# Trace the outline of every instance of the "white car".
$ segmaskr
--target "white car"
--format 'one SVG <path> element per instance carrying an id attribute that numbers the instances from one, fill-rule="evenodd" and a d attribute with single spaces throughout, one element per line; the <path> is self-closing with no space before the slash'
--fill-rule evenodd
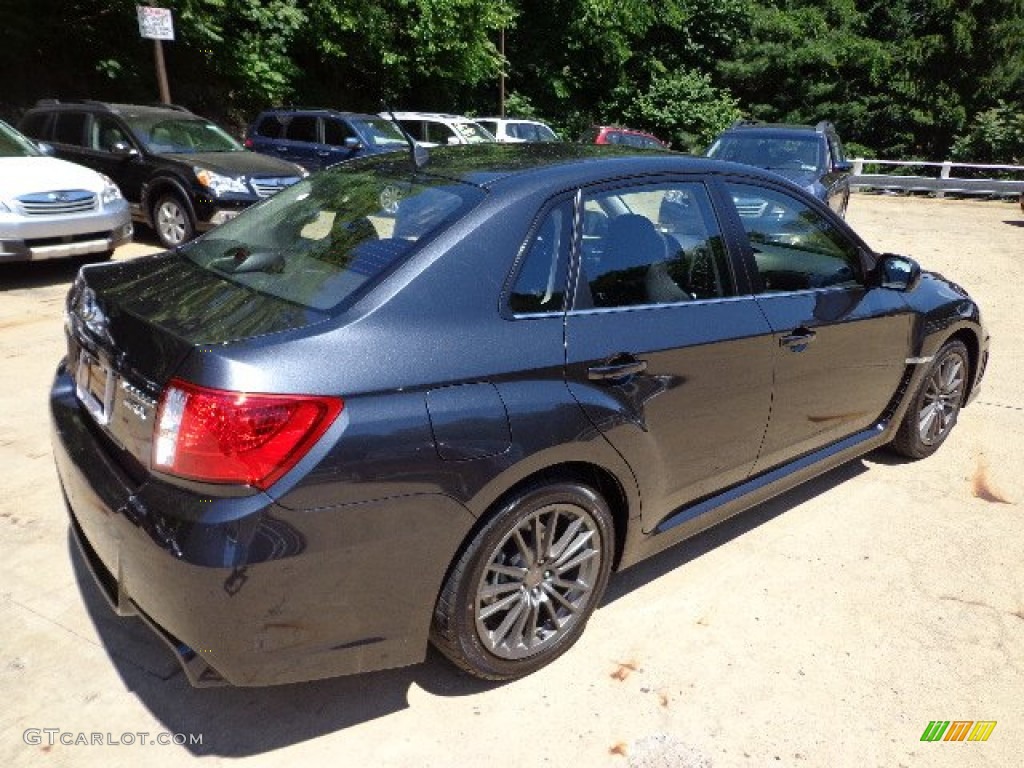
<path id="1" fill-rule="evenodd" d="M 538 142 L 551 142 L 560 141 L 558 135 L 546 124 L 537 120 L 491 117 L 476 118 L 478 123 L 495 136 L 497 141 L 509 143 Z"/>
<path id="2" fill-rule="evenodd" d="M 477 122 L 464 116 L 451 114 L 420 112 L 395 112 L 394 117 L 406 132 L 418 143 L 424 146 L 450 145 L 495 142 L 495 137 Z M 392 113 L 382 112 L 381 116 L 390 120 Z"/>
<path id="3" fill-rule="evenodd" d="M 131 240 L 133 232 L 129 208 L 116 184 L 106 176 L 82 166 L 48 156 L 31 141 L 0 120 L 0 262 L 39 260 L 83 256 L 109 258 L 116 247 Z"/>

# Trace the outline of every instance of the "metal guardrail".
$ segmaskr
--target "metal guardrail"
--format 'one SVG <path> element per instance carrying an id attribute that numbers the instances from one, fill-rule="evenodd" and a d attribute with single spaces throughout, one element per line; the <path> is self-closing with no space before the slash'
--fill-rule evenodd
<path id="1" fill-rule="evenodd" d="M 940 162 L 854 159 L 851 187 L 856 190 L 879 190 L 933 194 L 937 197 L 943 197 L 947 194 L 974 195 L 997 197 L 1016 197 L 1024 192 L 1024 166 L 959 163 L 950 161 Z M 939 168 L 938 176 L 916 176 L 880 173 L 870 174 L 863 173 L 865 166 L 885 166 L 905 168 Z M 953 168 L 987 171 L 999 171 L 1017 174 L 1020 179 L 963 178 L 952 176 Z"/>

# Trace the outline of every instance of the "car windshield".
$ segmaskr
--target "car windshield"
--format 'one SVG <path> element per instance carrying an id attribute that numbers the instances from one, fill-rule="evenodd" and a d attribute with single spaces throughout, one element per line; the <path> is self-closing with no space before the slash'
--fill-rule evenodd
<path id="1" fill-rule="evenodd" d="M 164 115 L 153 116 L 133 115 L 126 118 L 134 133 L 150 152 L 163 154 L 210 152 L 245 151 L 242 146 L 222 129 L 209 121 L 193 118 L 168 118 Z"/>
<path id="2" fill-rule="evenodd" d="M 356 120 L 355 122 L 371 146 L 395 148 L 407 145 L 405 137 L 391 120 L 377 119 Z"/>
<path id="3" fill-rule="evenodd" d="M 820 164 L 818 139 L 813 137 L 723 136 L 706 152 L 709 157 L 741 163 L 774 170 L 788 170 L 817 171 Z"/>
<path id="4" fill-rule="evenodd" d="M 43 154 L 30 141 L 4 122 L 0 121 L 0 157 L 35 157 Z"/>
<path id="5" fill-rule="evenodd" d="M 343 309 L 452 222 L 462 217 L 485 196 L 482 188 L 450 180 L 339 166 L 299 182 L 183 247 L 180 252 L 193 262 L 227 280 L 310 309 L 322 310 Z"/>

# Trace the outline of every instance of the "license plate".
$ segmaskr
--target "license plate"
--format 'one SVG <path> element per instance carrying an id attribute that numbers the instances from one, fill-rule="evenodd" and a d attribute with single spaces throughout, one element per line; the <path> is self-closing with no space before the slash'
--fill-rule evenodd
<path id="1" fill-rule="evenodd" d="M 99 360 L 87 351 L 83 349 L 80 354 L 76 375 L 76 393 L 78 398 L 87 410 L 101 426 L 108 424 L 110 417 L 110 412 L 114 394 L 114 377 L 112 371 Z"/>

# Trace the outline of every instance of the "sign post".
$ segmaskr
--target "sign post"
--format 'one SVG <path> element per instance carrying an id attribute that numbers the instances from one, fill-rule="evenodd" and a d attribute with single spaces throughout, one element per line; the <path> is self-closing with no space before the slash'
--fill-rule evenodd
<path id="1" fill-rule="evenodd" d="M 159 85 L 161 103 L 171 104 L 170 94 L 162 45 L 163 40 L 174 41 L 174 35 L 172 13 L 170 9 L 160 8 L 137 5 L 137 12 L 140 34 L 142 38 L 153 39 L 157 78 Z"/>

